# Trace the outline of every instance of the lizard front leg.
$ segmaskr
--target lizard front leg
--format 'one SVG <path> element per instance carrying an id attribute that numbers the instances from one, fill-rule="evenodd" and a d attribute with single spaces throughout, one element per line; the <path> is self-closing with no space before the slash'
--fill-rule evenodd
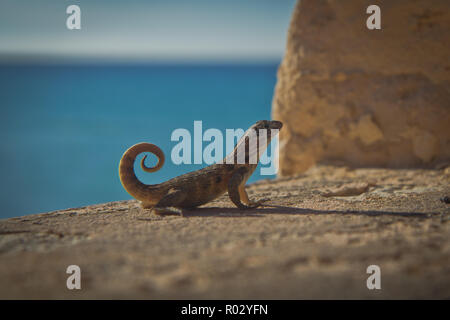
<path id="1" fill-rule="evenodd" d="M 229 182 L 228 187 L 228 193 L 231 200 L 238 208 L 243 209 L 250 209 L 258 207 L 267 199 L 261 200 L 256 202 L 249 200 L 248 195 L 245 189 L 245 183 L 246 181 L 245 176 L 246 168 L 241 168 L 233 174 Z"/>

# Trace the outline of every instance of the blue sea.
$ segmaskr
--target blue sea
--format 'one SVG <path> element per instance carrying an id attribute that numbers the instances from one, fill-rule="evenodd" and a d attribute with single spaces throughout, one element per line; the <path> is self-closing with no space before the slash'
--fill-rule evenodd
<path id="1" fill-rule="evenodd" d="M 1 141 L 0 176 L 1 218 L 5 218 L 131 198 L 122 187 L 118 175 L 118 165 L 123 152 L 137 142 L 149 142 L 160 146 L 166 155 L 166 162 L 163 168 L 155 173 L 138 172 L 138 177 L 145 183 L 158 183 L 181 174 L 201 168 L 207 165 L 175 165 L 170 160 L 170 153 L 176 142 L 171 141 L 171 133 L 178 128 L 187 128 L 192 134 L 195 119 L 203 121 L 203 131 L 209 128 L 225 129 L 238 128 L 246 129 L 257 120 L 270 119 L 272 99 L 276 80 L 277 62 L 257 65 L 237 64 L 202 64 L 88 65 L 0 65 L 0 129 Z M 274 176 L 261 176 L 258 169 L 249 182 Z"/>

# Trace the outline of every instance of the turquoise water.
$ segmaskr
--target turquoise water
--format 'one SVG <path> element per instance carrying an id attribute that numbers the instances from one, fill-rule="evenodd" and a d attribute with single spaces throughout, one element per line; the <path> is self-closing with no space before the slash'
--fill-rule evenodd
<path id="1" fill-rule="evenodd" d="M 158 144 L 166 154 L 166 163 L 160 171 L 151 174 L 138 172 L 138 176 L 146 183 L 157 183 L 181 174 L 198 169 L 207 165 L 174 165 L 170 160 L 170 152 L 176 143 L 170 140 L 171 132 L 178 128 L 185 128 L 192 132 L 194 120 L 203 120 L 203 131 L 209 128 L 217 128 L 225 132 L 226 128 L 247 128 L 257 120 L 270 118 L 271 103 L 276 79 L 277 63 L 256 65 L 146 65 L 0 66 L 0 127 L 1 143 L 0 174 L 2 180 L 0 194 L 2 206 L 0 218 L 3 218 L 131 198 L 123 189 L 118 178 L 118 163 L 124 151 L 133 144 L 144 141 Z M 250 182 L 271 176 L 260 176 L 257 169 Z"/>

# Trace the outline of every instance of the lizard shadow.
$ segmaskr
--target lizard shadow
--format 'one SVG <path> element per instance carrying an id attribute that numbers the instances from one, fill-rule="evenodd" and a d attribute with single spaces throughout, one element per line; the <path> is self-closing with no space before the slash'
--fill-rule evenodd
<path id="1" fill-rule="evenodd" d="M 246 210 L 242 210 L 237 208 L 217 207 L 202 207 L 190 210 L 184 211 L 183 214 L 184 217 L 228 217 L 232 218 L 247 217 L 262 217 L 268 214 L 288 214 L 297 215 L 320 214 L 332 214 L 353 215 L 376 216 L 391 216 L 417 218 L 427 218 L 430 214 L 419 212 L 403 212 L 383 211 L 369 210 L 365 211 L 355 210 L 322 210 L 273 205 L 266 205 L 263 207 Z"/>

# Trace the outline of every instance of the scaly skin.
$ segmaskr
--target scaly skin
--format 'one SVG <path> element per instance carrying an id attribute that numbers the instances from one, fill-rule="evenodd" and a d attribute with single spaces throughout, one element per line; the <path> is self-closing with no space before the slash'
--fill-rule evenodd
<path id="1" fill-rule="evenodd" d="M 259 138 L 259 129 L 267 129 L 268 134 L 266 147 L 271 142 L 270 129 L 281 129 L 282 123 L 278 121 L 261 120 L 248 129 L 228 158 L 234 159 L 234 164 L 227 164 L 225 160 L 220 164 L 215 164 L 196 171 L 181 175 L 160 184 L 146 185 L 139 181 L 134 172 L 134 163 L 136 158 L 140 153 L 149 152 L 157 156 L 159 162 L 153 167 L 146 167 L 144 163 L 146 156 L 141 161 L 141 168 L 147 172 L 156 172 L 163 166 L 165 158 L 161 149 L 154 144 L 146 143 L 138 143 L 127 150 L 122 157 L 119 166 L 119 175 L 122 185 L 129 194 L 142 202 L 142 208 L 151 209 L 157 214 L 170 213 L 181 213 L 181 209 L 191 209 L 209 202 L 222 195 L 227 191 L 231 200 L 238 208 L 243 209 L 255 208 L 261 205 L 263 201 L 254 202 L 249 199 L 245 189 L 245 183 L 257 167 L 258 155 L 256 163 L 250 163 L 249 159 L 248 134 L 252 129 Z M 238 146 L 245 142 L 245 163 L 237 164 Z M 262 154 L 263 149 L 257 154 Z"/>

